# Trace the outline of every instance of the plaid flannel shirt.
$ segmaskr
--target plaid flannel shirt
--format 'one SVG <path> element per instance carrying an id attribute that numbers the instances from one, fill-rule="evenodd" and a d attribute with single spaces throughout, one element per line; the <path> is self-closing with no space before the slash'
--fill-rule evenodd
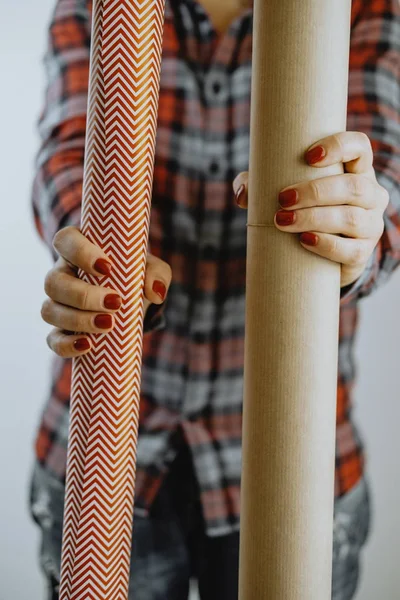
<path id="1" fill-rule="evenodd" d="M 235 205 L 231 183 L 237 173 L 248 169 L 252 10 L 245 10 L 224 35 L 217 35 L 204 9 L 193 0 L 167 0 L 149 249 L 172 266 L 173 278 L 168 297 L 161 307 L 152 306 L 145 321 L 136 496 L 136 509 L 147 511 L 176 452 L 178 437 L 183 435 L 191 449 L 209 535 L 222 535 L 238 528 L 239 518 L 244 337 L 246 248 L 246 212 Z M 354 341 L 357 327 L 359 299 L 370 294 L 388 278 L 400 261 L 400 96 L 399 75 L 400 53 L 400 8 L 397 0 L 354 0 L 352 7 L 349 88 L 347 129 L 365 132 L 372 142 L 377 180 L 390 192 L 390 202 L 385 213 L 385 230 L 359 280 L 341 290 L 338 378 L 335 495 L 342 496 L 360 480 L 365 466 L 365 450 L 352 417 L 352 392 L 355 380 Z M 52 244 L 53 235 L 63 226 L 80 224 L 91 20 L 91 6 L 87 0 L 58 0 L 51 21 L 45 62 L 48 80 L 46 98 L 39 125 L 42 144 L 38 153 L 32 203 L 37 230 L 56 258 Z M 43 467 L 59 479 L 65 478 L 70 392 L 71 360 L 54 357 L 51 388 L 40 423 L 36 443 L 36 457 Z"/>

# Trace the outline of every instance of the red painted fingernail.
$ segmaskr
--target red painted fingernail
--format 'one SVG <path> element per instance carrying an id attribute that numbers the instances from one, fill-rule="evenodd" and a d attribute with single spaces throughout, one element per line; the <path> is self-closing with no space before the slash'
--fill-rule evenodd
<path id="1" fill-rule="evenodd" d="M 119 295 L 115 294 L 109 294 L 105 296 L 104 301 L 104 307 L 111 310 L 117 310 L 121 307 L 122 301 L 121 297 Z"/>
<path id="2" fill-rule="evenodd" d="M 236 202 L 239 207 L 244 207 L 245 205 L 245 201 L 244 203 L 245 197 L 245 189 L 246 189 L 244 184 L 242 184 L 238 189 L 235 195 Z"/>
<path id="3" fill-rule="evenodd" d="M 94 322 L 96 326 L 97 327 L 101 329 L 110 329 L 112 326 L 112 316 L 108 314 L 100 314 L 95 317 Z"/>
<path id="4" fill-rule="evenodd" d="M 90 343 L 87 338 L 82 338 L 75 340 L 73 344 L 75 350 L 79 351 L 79 352 L 88 350 L 90 347 Z"/>
<path id="5" fill-rule="evenodd" d="M 315 246 L 319 243 L 318 242 L 319 239 L 317 235 L 311 232 L 305 232 L 300 234 L 300 241 L 305 244 L 311 246 Z"/>
<path id="6" fill-rule="evenodd" d="M 306 155 L 306 159 L 308 163 L 312 165 L 315 164 L 320 161 L 326 156 L 326 152 L 324 147 L 319 145 L 307 151 Z"/>
<path id="7" fill-rule="evenodd" d="M 298 194 L 297 190 L 292 188 L 292 189 L 285 190 L 279 193 L 279 202 L 282 207 L 286 208 L 295 205 L 298 201 Z"/>
<path id="8" fill-rule="evenodd" d="M 110 264 L 107 260 L 100 258 L 99 257 L 94 264 L 94 268 L 100 273 L 103 275 L 110 275 L 111 271 L 111 262 Z"/>
<path id="9" fill-rule="evenodd" d="M 160 280 L 155 280 L 152 287 L 153 291 L 160 297 L 162 301 L 164 301 L 166 294 L 166 287 L 163 282 L 159 281 Z"/>
<path id="10" fill-rule="evenodd" d="M 295 220 L 295 211 L 278 211 L 276 214 L 276 221 L 278 225 L 283 226 L 287 226 L 293 224 Z"/>

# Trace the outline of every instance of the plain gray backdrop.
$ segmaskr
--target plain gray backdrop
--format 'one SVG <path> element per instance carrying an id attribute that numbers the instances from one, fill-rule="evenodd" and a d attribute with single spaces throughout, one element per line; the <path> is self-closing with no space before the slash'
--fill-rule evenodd
<path id="1" fill-rule="evenodd" d="M 50 255 L 33 229 L 29 199 L 33 170 L 33 158 L 39 144 L 35 126 L 43 96 L 44 73 L 41 61 L 45 47 L 48 21 L 55 0 L 43 0 L 39 2 L 0 0 L 1 9 L 0 34 L 0 141 L 1 201 L 0 236 L 1 266 L 1 307 L 0 380 L 1 384 L 0 455 L 1 490 L 0 513 L 0 600 L 38 600 L 43 598 L 43 585 L 37 562 L 38 534 L 27 512 L 27 482 L 33 458 L 33 436 L 43 402 L 48 389 L 50 352 L 44 342 L 49 327 L 40 320 L 40 307 L 44 298 L 43 285 L 44 276 L 51 265 Z M 385 287 L 361 302 L 361 321 L 357 344 L 359 375 L 356 393 L 357 418 L 368 446 L 368 469 L 373 488 L 374 514 L 373 532 L 364 556 L 363 581 L 356 600 L 398 600 L 400 596 L 400 571 L 398 564 L 400 477 L 398 459 L 400 448 L 399 333 L 400 278 L 398 272 Z"/>

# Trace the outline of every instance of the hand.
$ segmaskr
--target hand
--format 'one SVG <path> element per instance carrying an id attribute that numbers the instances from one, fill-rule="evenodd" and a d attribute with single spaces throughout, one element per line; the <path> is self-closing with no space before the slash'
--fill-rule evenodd
<path id="1" fill-rule="evenodd" d="M 77 277 L 77 268 L 82 269 L 87 273 L 101 278 L 110 273 L 112 266 L 110 260 L 102 250 L 91 242 L 76 227 L 66 227 L 57 232 L 53 240 L 53 245 L 60 257 L 45 277 L 45 292 L 50 297 L 43 302 L 41 313 L 43 320 L 55 326 L 47 337 L 48 346 L 57 354 L 65 358 L 89 353 L 91 346 L 90 337 L 81 334 L 77 335 L 70 332 L 78 331 L 88 333 L 107 333 L 114 327 L 115 321 L 113 316 L 121 306 L 123 300 L 114 289 L 88 284 Z M 144 315 L 151 303 L 160 304 L 164 301 L 171 280 L 171 269 L 169 265 L 157 257 L 148 254 L 145 278 Z"/>
<path id="2" fill-rule="evenodd" d="M 383 214 L 389 202 L 389 195 L 385 188 L 378 184 L 372 164 L 373 156 L 370 140 L 363 132 L 343 132 L 325 138 L 312 145 L 305 154 L 305 160 L 309 165 L 317 168 L 329 166 L 338 163 L 344 163 L 345 173 L 321 178 L 288 186 L 280 191 L 279 198 L 281 209 L 276 213 L 274 223 L 279 230 L 294 233 L 300 233 L 300 244 L 309 251 L 341 264 L 341 287 L 351 284 L 362 274 L 370 257 L 384 230 Z M 238 205 L 247 208 L 247 189 L 248 173 L 241 173 L 236 178 L 233 185 Z"/>

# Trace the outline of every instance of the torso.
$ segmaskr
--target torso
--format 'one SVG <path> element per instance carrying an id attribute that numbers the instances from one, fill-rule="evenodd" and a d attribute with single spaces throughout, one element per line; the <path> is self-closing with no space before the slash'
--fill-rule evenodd
<path id="1" fill-rule="evenodd" d="M 236 19 L 250 4 L 249 0 L 218 0 L 218 3 L 213 0 L 198 0 L 207 12 L 216 30 L 220 33 L 224 33 L 228 28 L 232 21 Z"/>

